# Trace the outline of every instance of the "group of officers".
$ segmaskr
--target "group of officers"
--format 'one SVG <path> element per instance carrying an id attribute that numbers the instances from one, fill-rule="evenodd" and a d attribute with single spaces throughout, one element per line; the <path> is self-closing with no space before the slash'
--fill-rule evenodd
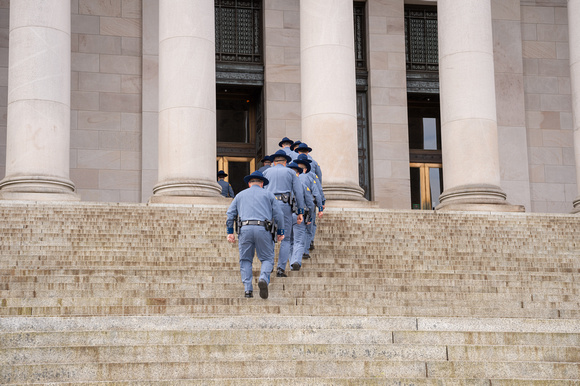
<path id="1" fill-rule="evenodd" d="M 232 188 L 223 177 L 228 176 L 222 171 L 218 172 L 218 182 L 222 187 L 222 195 L 234 198 L 227 212 L 227 240 L 231 243 L 235 242 L 234 229 L 238 234 L 241 279 L 245 289 L 245 297 L 249 298 L 253 297 L 253 285 L 252 264 L 255 252 L 261 262 L 261 270 L 258 284 L 260 297 L 264 299 L 268 298 L 268 286 L 270 282 L 270 274 L 274 272 L 275 252 L 275 241 L 281 242 L 276 270 L 276 277 L 287 277 L 287 263 L 292 271 L 300 271 L 303 259 L 309 259 L 316 231 L 316 217 L 322 217 L 325 204 L 325 199 L 321 184 L 322 176 L 320 166 L 309 154 L 312 150 L 307 144 L 284 137 L 278 145 L 282 148 L 275 153 L 262 159 L 263 167 L 243 178 L 249 187 L 234 196 Z"/>

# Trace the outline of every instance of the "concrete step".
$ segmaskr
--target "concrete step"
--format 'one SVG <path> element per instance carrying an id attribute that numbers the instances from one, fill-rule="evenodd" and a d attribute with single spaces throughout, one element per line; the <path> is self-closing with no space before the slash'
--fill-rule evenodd
<path id="1" fill-rule="evenodd" d="M 156 305 L 144 305 L 140 306 L 124 305 L 41 307 L 0 307 L 0 316 L 81 316 L 134 315 L 241 315 L 262 314 L 285 315 L 318 315 L 323 316 L 334 315 L 371 316 L 394 315 L 406 316 L 443 317 L 451 314 L 460 317 L 496 317 L 531 318 L 552 318 L 575 319 L 580 317 L 580 311 L 575 309 L 521 308 L 499 308 L 491 306 L 474 307 L 466 308 L 462 306 L 398 305 L 370 306 L 310 305 L 279 305 L 275 302 L 263 303 L 253 303 L 259 299 L 254 298 L 247 301 L 248 305 L 164 305 L 164 300 L 158 301 L 151 299 L 150 303 L 160 303 Z"/>
<path id="2" fill-rule="evenodd" d="M 374 377 L 395 378 L 476 379 L 504 379 L 508 378 L 541 380 L 545 379 L 578 380 L 580 376 L 580 364 L 544 362 L 495 362 L 483 363 L 479 362 L 419 361 L 351 361 L 290 360 L 276 361 L 266 360 L 240 361 L 205 361 L 201 358 L 193 362 L 117 363 L 92 363 L 79 366 L 74 364 L 14 365 L 0 365 L 0 381 L 6 384 L 25 382 L 30 379 L 36 379 L 43 382 L 134 380 L 165 379 L 209 379 L 229 378 L 235 374 L 239 378 L 267 378 L 271 377 L 288 378 L 324 378 L 329 376 L 354 379 Z"/>

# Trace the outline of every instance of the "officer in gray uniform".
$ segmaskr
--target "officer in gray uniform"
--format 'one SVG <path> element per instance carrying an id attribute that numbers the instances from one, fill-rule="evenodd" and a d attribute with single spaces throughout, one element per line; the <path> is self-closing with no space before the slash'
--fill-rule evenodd
<path id="1" fill-rule="evenodd" d="M 287 163 L 291 162 L 291 159 L 284 150 L 278 150 L 273 156 L 272 154 L 274 165 L 265 171 L 264 175 L 269 181 L 267 189 L 275 195 L 284 214 L 284 228 L 286 232 L 284 241 L 281 244 L 279 252 L 276 277 L 286 277 L 285 271 L 290 252 L 290 244 L 292 236 L 292 226 L 293 222 L 292 215 L 292 201 L 295 197 L 296 203 L 297 224 L 302 223 L 304 210 L 305 206 L 304 201 L 304 194 L 302 185 L 294 171 L 286 167 Z"/>
<path id="2" fill-rule="evenodd" d="M 222 170 L 221 170 L 217 172 L 218 183 L 222 189 L 221 195 L 225 197 L 229 197 L 233 198 L 235 197 L 234 192 L 231 186 L 224 178 L 228 176 L 229 175 Z"/>
<path id="3" fill-rule="evenodd" d="M 284 137 L 279 143 L 279 145 L 286 154 L 286 155 L 290 156 L 291 160 L 287 162 L 291 162 L 297 155 L 294 151 L 291 150 L 291 146 L 292 146 L 294 142 L 287 137 Z"/>
<path id="4" fill-rule="evenodd" d="M 234 229 L 234 222 L 238 219 L 239 238 L 240 268 L 241 278 L 245 288 L 245 297 L 249 298 L 253 297 L 253 284 L 252 265 L 255 251 L 261 263 L 261 270 L 258 285 L 260 292 L 260 298 L 268 299 L 268 285 L 270 281 L 270 275 L 273 270 L 275 256 L 274 237 L 279 241 L 284 240 L 284 217 L 276 198 L 272 193 L 262 188 L 270 182 L 258 170 L 243 178 L 245 182 L 249 184 L 249 188 L 242 191 L 235 197 L 227 212 L 227 240 L 231 243 L 235 242 Z M 272 230 L 277 228 L 277 232 L 275 236 Z"/>
<path id="5" fill-rule="evenodd" d="M 286 167 L 293 169 L 297 174 L 301 182 L 304 193 L 306 209 L 305 214 L 305 218 L 302 224 L 297 224 L 297 215 L 293 213 L 293 226 L 290 253 L 290 265 L 292 271 L 299 271 L 302 265 L 303 254 L 305 247 L 305 242 L 310 242 L 310 236 L 306 234 L 306 226 L 311 223 L 310 216 L 315 214 L 315 208 L 312 195 L 309 188 L 305 184 L 305 180 L 303 180 L 303 174 L 304 170 L 310 170 L 309 163 L 304 167 L 293 161 Z"/>
<path id="6" fill-rule="evenodd" d="M 261 162 L 263 166 L 257 170 L 259 171 L 263 173 L 264 173 L 264 171 L 270 167 L 271 167 L 272 159 L 270 156 L 266 155 L 266 156 L 262 158 Z"/>
<path id="7" fill-rule="evenodd" d="M 298 177 L 306 187 L 308 195 L 312 196 L 313 205 L 317 205 L 311 212 L 311 221 L 306 224 L 305 231 L 305 238 L 302 259 L 310 259 L 309 249 L 314 232 L 313 225 L 315 222 L 316 213 L 315 208 L 318 208 L 318 217 L 321 218 L 323 214 L 322 198 L 321 193 L 320 184 L 317 184 L 315 180 L 316 176 L 311 171 L 311 162 L 305 154 L 300 154 L 294 162 L 298 165 L 303 168 L 303 173 Z"/>
<path id="8" fill-rule="evenodd" d="M 299 155 L 306 155 L 311 162 L 311 174 L 313 178 L 322 201 L 317 203 L 317 206 L 322 206 L 324 209 L 325 203 L 325 198 L 324 193 L 322 187 L 322 173 L 319 164 L 308 154 L 313 150 L 305 143 L 301 143 L 295 148 L 295 152 Z M 314 240 L 317 228 L 316 219 L 313 215 L 313 221 L 310 230 L 306 231 L 311 233 L 311 241 L 308 247 L 309 250 L 314 249 Z M 306 254 L 305 258 L 309 258 L 309 253 Z"/>

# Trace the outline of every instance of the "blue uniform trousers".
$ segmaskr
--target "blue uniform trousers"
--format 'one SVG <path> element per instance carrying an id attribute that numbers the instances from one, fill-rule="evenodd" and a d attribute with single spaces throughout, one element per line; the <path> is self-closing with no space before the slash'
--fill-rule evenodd
<path id="1" fill-rule="evenodd" d="M 316 225 L 315 221 L 317 216 L 313 216 L 310 224 L 306 226 L 305 235 L 305 239 L 303 247 L 303 253 L 305 254 L 309 254 L 309 248 L 311 243 L 314 239 L 316 230 Z"/>
<path id="2" fill-rule="evenodd" d="M 304 247 L 304 244 L 308 238 L 309 239 L 306 233 L 306 226 L 304 222 L 297 224 L 297 216 L 293 214 L 293 219 L 294 221 L 293 225 L 292 238 L 292 242 L 290 256 L 290 265 L 291 265 L 297 262 L 301 267 Z"/>
<path id="3" fill-rule="evenodd" d="M 242 282 L 246 291 L 253 291 L 253 286 L 252 265 L 254 257 L 254 253 L 257 252 L 258 259 L 261 261 L 261 271 L 259 279 L 264 280 L 269 284 L 270 282 L 270 274 L 273 268 L 275 256 L 274 243 L 271 233 L 266 230 L 264 226 L 258 225 L 246 225 L 241 228 L 239 236 L 240 270 Z"/>
<path id="4" fill-rule="evenodd" d="M 278 203 L 284 215 L 284 228 L 285 236 L 280 245 L 277 267 L 286 270 L 286 266 L 290 256 L 291 248 L 292 235 L 293 225 L 293 215 L 292 210 L 290 205 L 279 200 Z"/>

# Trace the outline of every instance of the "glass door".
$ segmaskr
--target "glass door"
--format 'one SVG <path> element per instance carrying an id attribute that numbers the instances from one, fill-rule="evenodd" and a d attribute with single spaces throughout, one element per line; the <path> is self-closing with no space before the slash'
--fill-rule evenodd
<path id="1" fill-rule="evenodd" d="M 434 210 L 437 205 L 439 205 L 439 197 L 443 191 L 443 183 L 442 166 L 441 164 L 419 163 L 410 163 L 411 189 L 411 193 L 412 209 Z"/>

